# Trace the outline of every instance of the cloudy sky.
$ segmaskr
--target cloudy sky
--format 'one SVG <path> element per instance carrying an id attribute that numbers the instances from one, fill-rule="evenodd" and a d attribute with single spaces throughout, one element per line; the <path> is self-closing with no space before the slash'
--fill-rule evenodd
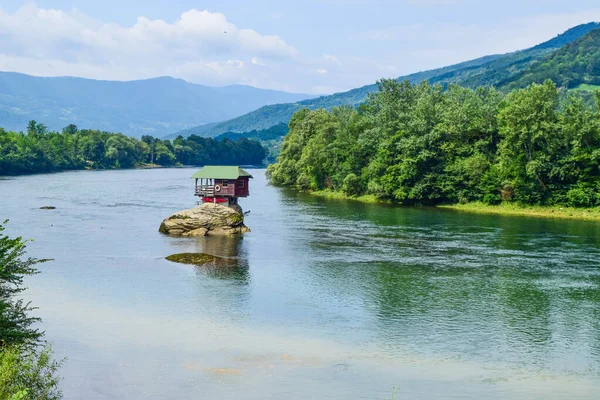
<path id="1" fill-rule="evenodd" d="M 167 75 L 211 86 L 238 84 L 303 93 L 332 93 L 372 83 L 382 77 L 396 77 L 417 71 L 439 67 L 493 53 L 504 53 L 531 46 L 548 39 L 577 24 L 600 20 L 600 3 L 596 0 L 340 0 L 168 0 L 40 0 L 34 1 L 0 0 L 0 70 L 21 72 L 41 76 L 77 76 L 100 79 L 131 80 Z"/>

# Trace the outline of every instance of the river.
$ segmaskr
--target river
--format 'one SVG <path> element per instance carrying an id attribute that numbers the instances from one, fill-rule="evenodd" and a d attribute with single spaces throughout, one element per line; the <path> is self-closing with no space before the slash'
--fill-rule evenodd
<path id="1" fill-rule="evenodd" d="M 268 185 L 263 170 L 251 170 L 250 197 L 239 202 L 249 214 L 245 222 L 253 231 L 242 238 L 172 238 L 157 233 L 161 220 L 176 211 L 194 206 L 192 169 L 174 169 L 71 172 L 10 178 L 0 181 L 0 219 L 9 218 L 7 233 L 35 239 L 28 247 L 29 255 L 54 261 L 40 265 L 42 273 L 27 280 L 26 298 L 32 302 L 58 357 L 68 357 L 61 371 L 65 399 L 392 399 L 508 399 L 600 398 L 600 223 L 465 214 L 446 210 L 407 208 L 317 198 Z M 238 258 L 235 266 L 216 269 L 170 263 L 163 257 L 180 252 L 200 252 Z M 56 210 L 39 210 L 46 205 L 56 206 Z"/>

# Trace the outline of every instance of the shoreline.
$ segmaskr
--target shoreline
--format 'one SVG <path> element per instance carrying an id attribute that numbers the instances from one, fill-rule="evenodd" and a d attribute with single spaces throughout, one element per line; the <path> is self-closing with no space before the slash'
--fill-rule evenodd
<path id="1" fill-rule="evenodd" d="M 441 205 L 430 207 L 443 210 L 477 214 L 528 217 L 537 218 L 590 221 L 600 222 L 600 207 L 580 208 L 561 206 L 521 206 L 516 204 L 504 203 L 497 205 L 490 205 L 479 202 L 474 202 L 465 204 Z M 382 200 L 373 195 L 351 196 L 346 195 L 341 192 L 325 191 L 304 192 L 312 195 L 329 199 L 356 201 L 371 204 L 385 204 L 403 206 L 388 200 Z"/>
<path id="2" fill-rule="evenodd" d="M 173 169 L 192 168 L 200 168 L 205 165 L 188 165 L 180 164 L 164 166 L 156 164 L 140 164 L 131 167 L 121 168 L 82 168 L 66 169 L 47 171 L 32 172 L 4 175 L 0 174 L 0 180 L 12 179 L 13 178 L 27 176 L 49 174 L 53 174 L 69 172 L 88 171 L 112 171 L 135 170 Z M 255 165 L 253 166 L 239 166 L 243 168 L 256 168 L 261 169 L 267 167 L 259 165 Z"/>

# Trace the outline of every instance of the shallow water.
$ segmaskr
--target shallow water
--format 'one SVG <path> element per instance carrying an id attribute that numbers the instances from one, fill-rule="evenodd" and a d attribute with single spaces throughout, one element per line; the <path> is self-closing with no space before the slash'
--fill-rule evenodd
<path id="1" fill-rule="evenodd" d="M 600 398 L 600 223 L 475 215 L 440 210 L 403 208 L 322 199 L 268 186 L 262 170 L 252 170 L 251 196 L 240 203 L 250 212 L 245 222 L 253 231 L 242 238 L 170 238 L 157 233 L 160 221 L 171 213 L 195 205 L 190 168 L 66 173 L 20 177 L 0 181 L 0 219 L 9 218 L 8 233 L 34 238 L 28 254 L 55 260 L 41 266 L 43 273 L 28 280 L 27 298 L 38 306 L 44 329 L 57 354 L 68 358 L 62 371 L 66 399 L 190 399 L 387 399 L 397 387 L 396 398 L 521 399 Z M 234 267 L 209 269 L 171 263 L 163 257 L 180 252 L 200 252 L 238 258 Z M 57 210 L 39 210 L 44 205 L 56 206 Z"/>

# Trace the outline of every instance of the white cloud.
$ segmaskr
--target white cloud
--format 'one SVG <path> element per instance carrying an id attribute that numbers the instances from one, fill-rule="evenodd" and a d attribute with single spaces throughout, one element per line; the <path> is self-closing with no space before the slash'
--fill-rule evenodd
<path id="1" fill-rule="evenodd" d="M 244 68 L 244 62 L 239 60 L 228 60 L 227 62 L 226 60 L 226 65 L 234 67 L 239 69 Z"/>
<path id="2" fill-rule="evenodd" d="M 334 64 L 338 66 L 341 66 L 341 62 L 340 61 L 335 55 L 327 54 L 323 54 L 322 57 L 324 61 L 330 63 L 330 64 Z"/>
<path id="3" fill-rule="evenodd" d="M 459 23 L 454 18 L 433 22 L 426 18 L 409 18 L 408 10 L 427 11 L 418 6 L 469 2 L 459 0 L 372 0 L 393 10 L 399 2 L 407 12 L 406 18 L 387 19 L 393 26 L 385 26 L 383 20 L 365 25 L 365 31 L 356 33 L 356 25 L 346 26 L 340 21 L 340 27 L 323 40 L 323 31 L 316 29 L 296 40 L 304 45 L 302 54 L 282 37 L 250 28 L 229 20 L 221 13 L 194 9 L 183 12 L 178 19 L 168 21 L 140 16 L 128 24 L 105 23 L 75 10 L 67 11 L 41 8 L 32 3 L 12 12 L 0 10 L 0 69 L 45 76 L 68 75 L 99 79 L 131 80 L 167 75 L 207 85 L 247 84 L 270 89 L 319 93 L 345 90 L 374 82 L 381 77 L 396 77 L 417 71 L 440 67 L 489 54 L 513 51 L 537 44 L 579 23 L 600 19 L 600 10 L 597 5 L 589 10 L 522 17 L 526 13 L 517 13 L 518 18 L 499 17 L 486 22 L 473 17 L 470 23 Z M 317 0 L 330 6 L 351 7 L 365 13 L 374 11 L 369 0 Z M 267 11 L 263 17 L 273 19 L 282 18 L 281 13 Z M 270 20 L 270 26 L 277 27 L 283 22 Z M 348 47 L 339 40 L 347 41 L 349 36 L 353 43 Z M 400 21 L 420 21 L 403 25 Z M 293 36 L 295 27 L 287 29 Z"/>
<path id="4" fill-rule="evenodd" d="M 174 23 L 158 20 L 151 20 L 142 16 L 131 26 L 100 22 L 77 11 L 67 11 L 40 8 L 33 4 L 27 4 L 12 14 L 0 10 L 0 70 L 9 70 L 46 76 L 71 75 L 93 78 L 114 79 L 142 78 L 163 75 L 173 75 L 194 81 L 209 81 L 216 77 L 216 84 L 227 83 L 218 79 L 223 76 L 241 80 L 249 78 L 240 75 L 245 65 L 245 60 L 278 60 L 282 62 L 294 62 L 299 52 L 276 35 L 263 35 L 251 29 L 240 28 L 228 20 L 224 14 L 192 9 L 184 12 Z M 241 70 L 233 78 L 231 69 Z"/>

